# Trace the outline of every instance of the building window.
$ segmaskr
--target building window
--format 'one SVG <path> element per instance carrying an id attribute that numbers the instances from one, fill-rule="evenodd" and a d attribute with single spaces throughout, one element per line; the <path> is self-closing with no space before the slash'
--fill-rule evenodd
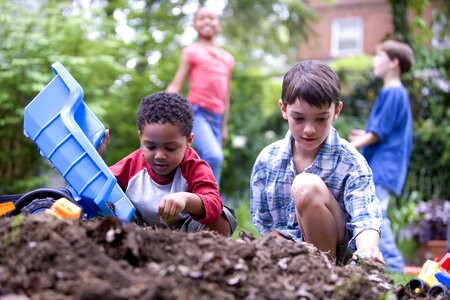
<path id="1" fill-rule="evenodd" d="M 332 20 L 331 47 L 331 57 L 341 57 L 361 54 L 363 50 L 363 23 L 361 19 L 362 18 L 353 17 L 349 18 L 340 18 Z"/>

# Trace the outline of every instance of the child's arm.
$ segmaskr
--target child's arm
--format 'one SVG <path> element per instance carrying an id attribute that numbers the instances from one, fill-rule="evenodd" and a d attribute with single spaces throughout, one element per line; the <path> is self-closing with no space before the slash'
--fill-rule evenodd
<path id="1" fill-rule="evenodd" d="M 163 221 L 168 222 L 176 219 L 181 211 L 185 210 L 191 214 L 197 216 L 200 220 L 205 216 L 205 210 L 201 198 L 197 195 L 192 193 L 186 192 L 179 192 L 175 193 L 169 194 L 162 198 L 159 204 L 158 213 L 161 217 Z"/>
<path id="2" fill-rule="evenodd" d="M 357 148 L 368 146 L 375 143 L 379 141 L 379 138 L 375 133 L 371 132 L 367 132 L 363 130 L 355 129 L 350 133 L 349 140 L 352 145 Z"/>
<path id="3" fill-rule="evenodd" d="M 221 216 L 223 209 L 223 205 L 212 170 L 206 162 L 198 158 L 198 157 L 194 150 L 190 149 L 184 159 L 180 166 L 181 167 L 182 175 L 187 180 L 187 189 L 184 198 L 188 193 L 191 203 L 185 209 L 189 212 L 194 219 L 203 224 L 211 224 L 217 221 Z M 197 202 L 198 199 L 201 203 Z"/>
<path id="4" fill-rule="evenodd" d="M 177 71 L 172 81 L 167 88 L 166 91 L 171 92 L 177 93 L 181 93 L 182 90 L 188 76 L 191 66 L 188 55 L 183 51 L 181 57 L 179 66 Z"/>
<path id="5" fill-rule="evenodd" d="M 375 195 L 375 189 L 371 172 L 366 160 L 360 155 L 356 156 L 360 163 L 354 165 L 357 167 L 347 172 L 348 177 L 345 183 L 345 189 L 344 193 L 345 201 L 345 211 L 348 216 L 347 227 L 353 231 L 353 237 L 356 244 L 356 253 L 364 257 L 369 257 L 379 262 L 384 263 L 379 247 L 380 234 L 379 232 L 382 220 L 382 211 L 380 201 Z"/>

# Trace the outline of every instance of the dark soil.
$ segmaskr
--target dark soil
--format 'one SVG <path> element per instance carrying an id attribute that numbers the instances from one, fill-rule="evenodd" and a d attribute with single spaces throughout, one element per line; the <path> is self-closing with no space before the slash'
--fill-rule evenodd
<path id="1" fill-rule="evenodd" d="M 122 224 L 114 219 L 90 221 L 79 221 L 59 220 L 47 214 L 40 214 L 24 217 L 0 218 L 0 299 L 196 299 L 378 299 L 387 293 L 395 298 L 400 294 L 402 299 L 407 299 L 400 289 L 395 290 L 393 282 L 384 275 L 381 265 L 364 261 L 360 265 L 339 267 L 333 266 L 325 255 L 309 244 L 295 244 L 275 238 L 263 238 L 255 240 L 244 234 L 240 240 L 231 240 L 209 232 L 190 234 L 139 227 L 133 224 Z"/>

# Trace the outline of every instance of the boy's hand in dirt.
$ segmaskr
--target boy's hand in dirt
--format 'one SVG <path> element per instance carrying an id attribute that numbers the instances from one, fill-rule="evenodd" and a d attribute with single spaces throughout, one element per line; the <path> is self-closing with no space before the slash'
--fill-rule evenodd
<path id="1" fill-rule="evenodd" d="M 100 155 L 102 158 L 106 151 L 108 142 L 109 142 L 110 136 L 109 129 L 107 129 L 106 128 L 105 133 L 103 138 L 97 147 L 97 151 Z"/>
<path id="2" fill-rule="evenodd" d="M 182 193 L 173 193 L 163 197 L 159 204 L 158 212 L 163 222 L 169 222 L 176 219 L 181 211 L 185 209 L 187 202 L 187 197 Z"/>
<path id="3" fill-rule="evenodd" d="M 354 253 L 358 256 L 362 258 L 371 259 L 375 261 L 380 263 L 385 264 L 382 254 L 379 248 L 374 246 L 373 247 L 369 247 L 358 250 Z"/>

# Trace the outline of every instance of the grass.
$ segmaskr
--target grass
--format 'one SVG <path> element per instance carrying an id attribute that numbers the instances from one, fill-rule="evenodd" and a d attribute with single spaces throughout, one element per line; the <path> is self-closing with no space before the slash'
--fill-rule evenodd
<path id="1" fill-rule="evenodd" d="M 411 279 L 417 276 L 414 276 L 408 275 L 395 272 L 386 272 L 385 274 L 390 278 L 393 280 L 395 285 L 406 285 L 407 282 Z"/>
<path id="2" fill-rule="evenodd" d="M 233 234 L 231 238 L 234 239 L 238 239 L 239 237 L 239 233 L 243 231 L 246 232 L 250 233 L 256 237 L 257 238 L 261 237 L 258 231 L 254 226 L 251 221 L 250 214 L 250 208 L 249 201 L 244 200 L 239 202 L 238 206 L 235 210 L 237 219 L 238 219 L 238 224 L 237 228 Z"/>

